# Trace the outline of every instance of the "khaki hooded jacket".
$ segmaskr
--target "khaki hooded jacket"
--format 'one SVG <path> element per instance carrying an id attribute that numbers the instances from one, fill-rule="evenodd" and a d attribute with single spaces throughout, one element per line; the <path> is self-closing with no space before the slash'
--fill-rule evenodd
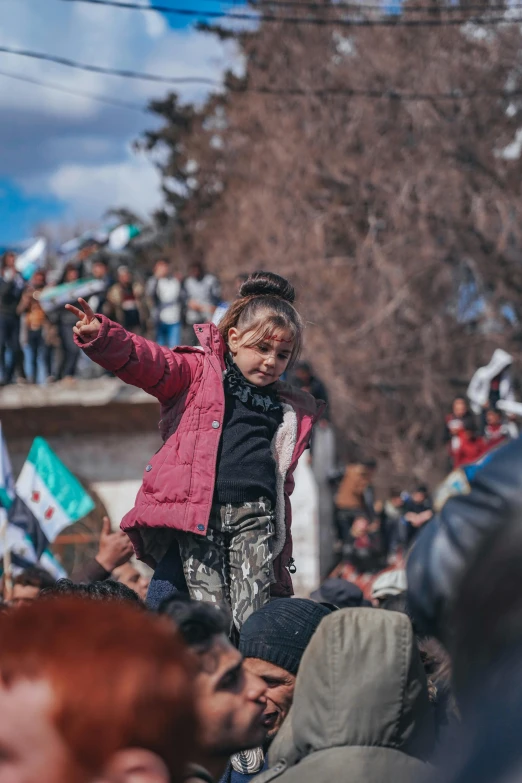
<path id="1" fill-rule="evenodd" d="M 304 654 L 297 678 L 293 706 L 269 753 L 269 769 L 254 779 L 256 783 L 380 783 L 418 783 L 429 769 L 427 762 L 433 750 L 435 738 L 434 721 L 428 698 L 427 683 L 409 619 L 403 614 L 374 609 L 351 608 L 334 612 L 323 620 Z"/>

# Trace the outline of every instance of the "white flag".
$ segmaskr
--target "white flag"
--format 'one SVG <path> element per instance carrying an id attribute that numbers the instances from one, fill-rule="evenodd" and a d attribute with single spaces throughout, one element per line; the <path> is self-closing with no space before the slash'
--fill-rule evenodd
<path id="1" fill-rule="evenodd" d="M 2 426 L 0 421 L 0 507 L 7 509 L 10 507 L 15 497 L 15 484 L 10 461 L 5 441 L 3 437 Z"/>

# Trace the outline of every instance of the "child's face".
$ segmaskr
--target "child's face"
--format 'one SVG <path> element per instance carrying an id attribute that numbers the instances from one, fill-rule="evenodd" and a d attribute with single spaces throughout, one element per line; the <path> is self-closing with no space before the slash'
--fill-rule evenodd
<path id="1" fill-rule="evenodd" d="M 228 345 L 235 363 L 247 381 L 258 387 L 264 387 L 277 381 L 287 368 L 291 356 L 294 343 L 292 336 L 287 330 L 275 330 L 266 339 L 255 345 L 249 345 L 253 332 L 240 333 L 236 328 L 230 328 L 228 335 Z"/>

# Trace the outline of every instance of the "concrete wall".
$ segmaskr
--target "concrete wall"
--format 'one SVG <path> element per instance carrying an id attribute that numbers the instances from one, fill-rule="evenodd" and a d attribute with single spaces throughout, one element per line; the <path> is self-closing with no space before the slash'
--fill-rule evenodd
<path id="1" fill-rule="evenodd" d="M 293 556 L 297 571 L 292 577 L 293 585 L 296 596 L 301 597 L 307 597 L 320 583 L 319 538 L 319 494 L 317 485 L 310 462 L 310 452 L 306 451 L 301 458 L 295 472 L 295 488 L 291 497 L 292 513 L 292 524 Z"/>

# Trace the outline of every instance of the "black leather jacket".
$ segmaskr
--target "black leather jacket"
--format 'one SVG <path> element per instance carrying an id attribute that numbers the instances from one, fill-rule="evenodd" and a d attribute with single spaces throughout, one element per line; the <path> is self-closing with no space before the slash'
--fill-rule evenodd
<path id="1" fill-rule="evenodd" d="M 522 437 L 488 455 L 480 464 L 462 469 L 461 476 L 463 493 L 449 498 L 440 511 L 424 528 L 418 536 L 407 562 L 408 592 L 410 607 L 418 632 L 435 636 L 443 641 L 447 640 L 448 634 L 446 623 L 449 608 L 458 591 L 459 582 L 482 542 L 509 519 L 517 514 L 522 521 Z"/>

